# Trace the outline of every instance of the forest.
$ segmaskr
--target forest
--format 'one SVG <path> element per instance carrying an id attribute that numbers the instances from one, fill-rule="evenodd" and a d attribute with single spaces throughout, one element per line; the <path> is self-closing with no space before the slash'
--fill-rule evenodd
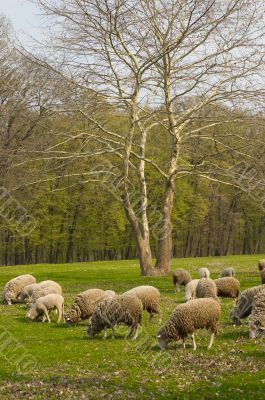
<path id="1" fill-rule="evenodd" d="M 117 80 L 115 89 L 120 90 L 120 98 L 109 88 L 106 96 L 106 84 L 110 84 L 102 70 L 96 73 L 100 83 L 92 85 L 94 65 L 86 65 L 81 55 L 77 64 L 72 55 L 85 50 L 84 43 L 74 44 L 74 39 L 79 33 L 74 28 L 86 14 L 79 13 L 76 21 L 69 21 L 69 37 L 64 37 L 60 50 L 68 49 L 72 57 L 63 67 L 50 63 L 49 47 L 45 57 L 30 53 L 17 45 L 12 36 L 12 27 L 5 17 L 0 17 L 0 193 L 0 263 L 4 265 L 50 263 L 66 263 L 79 261 L 136 259 L 141 251 L 140 229 L 144 238 L 148 235 L 149 258 L 160 257 L 161 229 L 167 212 L 171 219 L 172 242 L 168 248 L 170 257 L 191 257 L 265 253 L 264 176 L 264 124 L 262 91 L 257 87 L 240 89 L 239 79 L 259 73 L 261 52 L 249 53 L 241 70 L 234 76 L 232 69 L 240 55 L 231 51 L 246 46 L 247 32 L 239 29 L 232 42 L 232 31 L 229 50 L 221 45 L 203 58 L 207 60 L 202 67 L 201 62 L 174 70 L 175 78 L 168 84 L 171 88 L 177 82 L 180 91 L 169 100 L 169 92 L 165 93 L 165 100 L 157 102 L 162 96 L 148 92 L 147 81 L 155 80 L 159 91 L 163 87 L 161 77 L 174 62 L 175 52 L 162 54 L 164 64 L 158 62 L 145 80 L 138 81 L 139 72 L 130 67 L 129 60 L 138 65 L 116 32 L 115 56 L 131 68 L 129 76 L 125 72 Z M 136 75 L 134 89 L 139 84 L 139 93 L 143 90 L 145 100 L 138 103 L 138 108 L 127 110 L 121 86 L 127 80 L 126 91 L 132 90 L 127 77 L 133 80 Z M 206 10 L 202 17 L 191 24 L 194 34 L 205 33 Z M 235 57 L 229 68 L 229 77 L 223 75 L 224 61 L 218 60 L 219 54 Z M 208 74 L 219 76 L 217 97 L 216 81 L 202 94 Z M 114 77 L 116 73 L 111 53 L 106 52 L 104 62 L 108 62 Z M 131 131 L 133 113 L 136 124 L 129 149 L 127 132 Z M 27 229 L 21 228 L 18 222 L 24 218 L 31 222 Z M 224 13 L 221 23 L 229 24 L 227 16 L 236 10 L 232 9 Z M 172 199 L 171 211 L 165 210 L 166 198 Z M 133 34 L 121 25 L 124 37 Z M 144 38 L 135 36 L 135 49 Z M 65 75 L 65 65 L 73 68 L 71 74 Z M 248 37 L 248 46 L 255 39 L 251 31 Z M 84 68 L 89 70 L 88 76 L 81 75 Z M 180 85 L 177 80 L 178 74 L 183 74 Z M 189 119 L 182 119 L 190 109 Z M 182 61 L 186 57 L 181 46 Z M 60 16 L 59 11 L 54 8 L 53 13 Z M 129 99 L 134 101 L 135 91 Z M 131 158 L 125 163 L 129 151 Z M 124 178 L 127 166 L 129 175 Z M 65 9 L 65 19 L 70 11 Z M 96 40 L 106 40 L 103 35 Z M 171 15 L 167 18 L 174 25 Z M 153 43 L 143 44 L 152 48 Z M 172 174 L 164 173 L 169 168 Z M 214 56 L 215 64 L 210 63 Z"/>

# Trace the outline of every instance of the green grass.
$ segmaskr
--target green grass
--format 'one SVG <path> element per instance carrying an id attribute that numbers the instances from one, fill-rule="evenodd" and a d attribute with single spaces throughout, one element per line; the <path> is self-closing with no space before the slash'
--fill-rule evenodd
<path id="1" fill-rule="evenodd" d="M 187 340 L 187 348 L 182 350 L 181 343 L 172 343 L 166 352 L 161 352 L 156 345 L 155 335 L 158 329 L 157 319 L 149 325 L 147 314 L 144 315 L 144 327 L 139 338 L 135 343 L 123 339 L 125 328 L 118 328 L 119 338 L 103 340 L 101 334 L 92 340 L 87 338 L 85 321 L 76 327 L 68 328 L 65 324 L 29 323 L 25 320 L 26 305 L 0 306 L 0 399 L 121 399 L 253 399 L 264 399 L 265 381 L 265 346 L 262 338 L 252 342 L 248 337 L 248 330 L 246 325 L 233 328 L 229 323 L 228 315 L 234 301 L 230 299 L 221 299 L 222 317 L 219 333 L 212 349 L 207 351 L 209 336 L 207 331 L 198 331 L 197 336 L 197 352 L 192 351 L 191 339 Z M 162 298 L 163 322 L 167 319 L 176 304 L 183 300 L 183 290 L 178 296 L 174 293 L 170 277 L 152 278 L 140 277 L 138 263 L 133 260 L 127 261 L 80 263 L 60 265 L 37 265 L 6 267 L 0 267 L 0 287 L 16 275 L 27 273 L 35 274 L 37 280 L 52 279 L 58 281 L 63 287 L 67 307 L 76 293 L 89 288 L 96 287 L 114 290 L 119 293 L 141 284 L 152 284 L 161 290 Z M 263 256 L 237 256 L 172 260 L 172 269 L 179 267 L 187 268 L 196 279 L 198 266 L 206 266 L 211 270 L 213 278 L 217 277 L 222 269 L 227 266 L 233 266 L 243 289 L 260 283 L 256 262 Z"/>

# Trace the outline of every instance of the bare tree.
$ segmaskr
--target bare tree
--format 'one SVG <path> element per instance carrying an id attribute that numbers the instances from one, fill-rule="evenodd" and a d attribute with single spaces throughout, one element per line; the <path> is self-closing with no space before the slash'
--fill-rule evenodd
<path id="1" fill-rule="evenodd" d="M 49 47 L 53 58 L 46 54 L 45 59 L 35 55 L 35 62 L 52 71 L 75 86 L 77 93 L 89 91 L 89 101 L 95 97 L 97 106 L 94 110 L 83 102 L 77 102 L 64 111 L 79 112 L 87 121 L 87 129 L 70 134 L 51 148 L 47 148 L 40 159 L 75 160 L 87 157 L 102 161 L 99 169 L 80 173 L 83 183 L 92 180 L 106 181 L 106 174 L 116 181 L 115 189 L 119 190 L 127 217 L 132 227 L 137 246 L 142 275 L 159 275 L 168 274 L 172 249 L 171 229 L 171 215 L 178 179 L 194 174 L 219 182 L 232 184 L 226 172 L 228 165 L 224 163 L 223 154 L 231 156 L 231 165 L 239 159 L 252 157 L 253 127 L 257 122 L 257 115 L 262 109 L 264 93 L 261 76 L 264 72 L 264 5 L 261 1 L 231 0 L 218 1 L 214 0 L 68 0 L 62 1 L 36 0 L 38 4 L 51 19 L 51 31 L 55 44 Z M 147 172 L 154 168 L 164 181 L 164 196 L 159 208 L 161 213 L 155 225 L 159 224 L 157 258 L 153 267 L 150 240 L 153 228 L 150 224 L 150 205 L 148 201 L 148 187 Z M 81 153 L 65 151 L 65 144 L 83 138 L 86 144 Z M 148 143 L 157 140 L 158 130 L 163 139 L 164 148 L 156 152 L 149 150 Z M 113 123 L 113 115 L 120 119 L 119 127 Z M 187 149 L 193 149 L 193 158 L 187 158 Z M 107 160 L 111 168 L 106 172 L 106 164 L 102 159 Z M 136 191 L 138 200 L 133 200 Z"/>

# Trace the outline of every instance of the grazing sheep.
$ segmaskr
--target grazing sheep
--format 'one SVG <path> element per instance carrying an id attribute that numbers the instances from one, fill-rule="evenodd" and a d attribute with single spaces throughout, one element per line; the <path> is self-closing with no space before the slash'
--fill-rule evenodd
<path id="1" fill-rule="evenodd" d="M 103 289 L 89 289 L 80 293 L 74 298 L 74 302 L 65 313 L 64 316 L 66 322 L 69 325 L 80 322 L 82 320 L 89 319 L 92 315 L 95 307 L 98 301 L 104 296 L 110 295 L 109 290 L 107 295 Z"/>
<path id="2" fill-rule="evenodd" d="M 198 270 L 200 278 L 210 278 L 210 270 L 209 272 L 208 268 L 204 267 L 200 268 Z"/>
<path id="3" fill-rule="evenodd" d="M 259 271 L 261 271 L 265 269 L 265 259 L 261 259 L 260 261 L 259 259 L 258 266 Z"/>
<path id="4" fill-rule="evenodd" d="M 35 277 L 29 274 L 24 274 L 26 275 L 21 275 L 14 278 L 8 282 L 6 284 L 4 288 L 3 295 L 3 303 L 6 304 L 11 305 L 11 303 L 15 301 L 24 287 L 30 284 L 36 283 L 36 281 Z"/>
<path id="5" fill-rule="evenodd" d="M 265 269 L 260 271 L 261 283 L 264 284 L 265 284 Z"/>
<path id="6" fill-rule="evenodd" d="M 62 289 L 60 285 L 56 282 L 51 280 L 47 280 L 40 283 L 37 288 L 33 290 L 32 294 L 29 298 L 28 302 L 28 306 L 31 307 L 38 298 L 45 296 L 49 294 L 58 294 L 62 295 Z"/>
<path id="7" fill-rule="evenodd" d="M 38 288 L 40 284 L 41 283 L 36 283 L 25 286 L 22 290 L 17 298 L 17 301 L 22 302 L 26 299 L 32 296 L 34 290 Z"/>
<path id="8" fill-rule="evenodd" d="M 206 298 L 211 297 L 219 301 L 217 295 L 217 288 L 215 283 L 214 280 L 213 280 L 209 278 L 201 278 L 198 283 L 196 289 L 196 298 Z"/>
<path id="9" fill-rule="evenodd" d="M 195 298 L 196 292 L 196 288 L 199 281 L 199 279 L 195 279 L 191 281 L 185 286 L 185 301 L 193 300 Z"/>
<path id="10" fill-rule="evenodd" d="M 228 267 L 224 269 L 220 274 L 220 278 L 227 277 L 234 277 L 235 275 L 234 268 L 232 267 Z"/>
<path id="11" fill-rule="evenodd" d="M 240 318 L 247 318 L 250 314 L 251 312 L 254 299 L 254 296 L 260 292 L 261 290 L 265 289 L 265 285 L 260 285 L 258 286 L 252 287 L 247 289 L 242 292 L 241 293 L 237 300 L 236 304 L 230 313 L 230 318 L 231 322 L 233 325 L 237 325 L 241 324 Z"/>
<path id="12" fill-rule="evenodd" d="M 46 321 L 47 320 L 49 324 L 50 322 L 49 312 L 54 309 L 56 309 L 58 313 L 58 318 L 57 323 L 59 323 L 64 312 L 64 299 L 61 295 L 57 294 L 48 294 L 48 295 L 41 297 L 39 297 L 36 301 L 31 307 L 27 314 L 27 318 L 31 320 L 37 319 L 40 315 L 43 315 L 42 322 Z"/>
<path id="13" fill-rule="evenodd" d="M 249 338 L 254 339 L 265 334 L 265 288 L 258 293 L 254 296 L 254 299 L 251 313 L 249 319 Z"/>
<path id="14" fill-rule="evenodd" d="M 148 311 L 147 312 L 150 314 L 149 321 L 150 322 L 155 314 L 157 314 L 159 323 L 161 322 L 162 318 L 161 319 L 161 314 L 160 303 L 161 297 L 160 293 L 158 289 L 152 286 L 138 286 L 125 292 L 124 294 L 130 294 L 135 295 L 141 300 L 143 307 L 143 309 Z"/>
<path id="15" fill-rule="evenodd" d="M 214 280 L 215 283 L 217 288 L 217 296 L 224 297 L 230 297 L 235 299 L 238 298 L 240 291 L 240 283 L 236 278 L 232 277 L 222 277 L 224 278 L 219 278 Z"/>
<path id="16" fill-rule="evenodd" d="M 189 272 L 184 269 L 180 268 L 174 270 L 172 276 L 173 280 L 173 284 L 175 288 L 176 292 L 179 291 L 180 291 L 180 287 L 181 285 L 184 286 L 191 281 L 191 277 L 189 273 Z"/>
<path id="17" fill-rule="evenodd" d="M 104 329 L 105 331 L 104 338 L 107 338 L 107 329 L 112 328 L 113 337 L 115 337 L 115 326 L 121 324 L 127 325 L 130 329 L 128 333 L 125 337 L 127 340 L 134 332 L 133 341 L 138 337 L 138 331 L 142 320 L 143 306 L 141 300 L 137 296 L 130 294 L 124 294 L 122 295 L 117 295 L 110 299 L 106 299 L 98 303 L 94 310 L 91 320 L 88 325 L 87 331 L 90 338 L 92 338 Z"/>
<path id="18" fill-rule="evenodd" d="M 193 349 L 196 350 L 195 334 L 194 333 L 196 329 L 210 329 L 211 333 L 210 341 L 208 347 L 209 350 L 213 343 L 215 335 L 217 334 L 217 328 L 221 313 L 221 308 L 219 303 L 215 300 L 211 298 L 205 298 L 203 299 L 196 299 L 177 306 L 164 326 L 158 331 L 157 337 L 161 349 L 166 348 L 168 343 L 172 341 L 177 341 L 182 339 L 184 349 L 185 347 L 185 339 L 189 333 L 191 334 L 193 342 Z"/>

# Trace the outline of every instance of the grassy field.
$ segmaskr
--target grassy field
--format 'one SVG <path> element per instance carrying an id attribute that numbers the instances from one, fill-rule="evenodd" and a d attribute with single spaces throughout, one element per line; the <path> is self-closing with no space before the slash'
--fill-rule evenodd
<path id="1" fill-rule="evenodd" d="M 155 335 L 158 329 L 157 318 L 150 325 L 145 312 L 143 328 L 140 336 L 134 343 L 123 339 L 125 328 L 118 328 L 119 338 L 103 340 L 101 334 L 91 341 L 86 334 L 86 321 L 75 327 L 68 328 L 65 324 L 29 323 L 25 320 L 26 305 L 0 306 L 0 399 L 113 399 L 117 400 L 132 399 L 265 399 L 265 345 L 263 339 L 253 340 L 248 339 L 248 330 L 246 325 L 233 328 L 229 323 L 229 312 L 234 302 L 230 299 L 221 299 L 222 317 L 219 333 L 212 349 L 207 351 L 209 332 L 199 331 L 197 335 L 197 352 L 192 350 L 190 337 L 184 351 L 180 342 L 171 344 L 166 352 L 161 352 L 156 345 Z M 75 294 L 88 288 L 96 287 L 114 290 L 119 293 L 141 284 L 150 284 L 160 289 L 162 296 L 163 322 L 167 319 L 176 304 L 183 300 L 183 292 L 177 295 L 174 293 L 170 277 L 156 278 L 148 278 L 140 277 L 137 261 L 126 261 L 81 263 L 62 265 L 36 265 L 9 267 L 0 267 L 0 291 L 8 280 L 19 274 L 28 273 L 34 274 L 38 280 L 52 279 L 58 281 L 63 287 L 67 308 Z M 193 278 L 197 277 L 197 267 L 208 266 L 214 279 L 225 266 L 233 266 L 243 289 L 261 283 L 256 263 L 262 256 L 239 256 L 172 260 L 172 268 L 183 267 L 189 270 Z"/>

